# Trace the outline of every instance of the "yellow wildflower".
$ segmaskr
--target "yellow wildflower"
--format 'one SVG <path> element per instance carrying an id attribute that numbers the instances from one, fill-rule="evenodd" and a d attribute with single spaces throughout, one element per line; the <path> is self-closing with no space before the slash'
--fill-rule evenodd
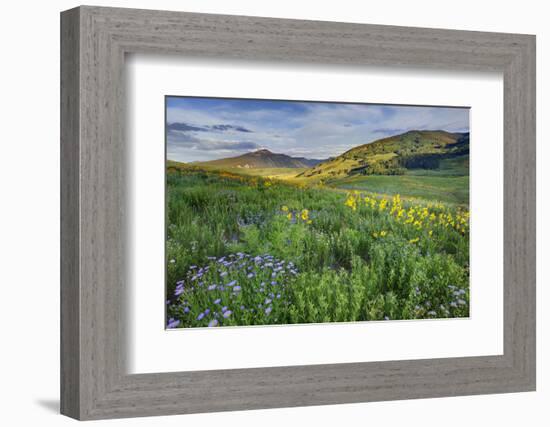
<path id="1" fill-rule="evenodd" d="M 387 234 L 387 232 L 385 231 L 381 231 L 380 234 L 381 237 L 385 237 Z"/>
<path id="2" fill-rule="evenodd" d="M 354 211 L 357 209 L 357 197 L 351 194 L 349 194 L 349 195 L 345 202 L 345 205 L 349 207 Z"/>
<path id="3" fill-rule="evenodd" d="M 301 213 L 301 219 L 305 221 L 307 221 L 309 218 L 309 211 L 307 209 L 303 209 Z"/>
<path id="4" fill-rule="evenodd" d="M 289 221 L 292 220 L 292 213 L 289 213 L 286 215 Z"/>
<path id="5" fill-rule="evenodd" d="M 409 243 L 412 244 L 417 243 L 419 240 L 418 236 L 417 238 L 416 238 L 409 240 Z"/>
<path id="6" fill-rule="evenodd" d="M 284 212 L 288 212 L 289 210 L 290 209 L 286 206 L 282 206 L 281 210 Z"/>

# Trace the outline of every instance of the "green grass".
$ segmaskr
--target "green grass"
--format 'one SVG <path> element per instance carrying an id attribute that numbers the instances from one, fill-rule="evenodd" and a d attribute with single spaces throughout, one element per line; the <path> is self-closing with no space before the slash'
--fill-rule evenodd
<path id="1" fill-rule="evenodd" d="M 469 155 L 465 155 L 441 160 L 438 169 L 411 169 L 407 170 L 406 174 L 409 175 L 434 176 L 469 176 Z"/>
<path id="2" fill-rule="evenodd" d="M 294 177 L 307 169 L 308 168 L 249 168 L 251 169 L 243 168 L 230 168 L 225 170 L 233 173 L 238 174 L 249 176 L 253 176 L 268 177 L 280 179 L 286 179 Z"/>
<path id="3" fill-rule="evenodd" d="M 458 223 L 464 209 L 452 205 L 428 202 L 435 194 L 435 186 L 459 187 L 459 183 L 439 182 L 435 177 L 366 177 L 379 181 L 372 187 L 367 180 L 350 182 L 365 188 L 365 193 L 349 193 L 328 188 L 307 187 L 261 178 L 184 166 L 170 169 L 167 178 L 167 318 L 171 327 L 200 327 L 210 325 L 251 325 L 455 317 L 469 316 L 469 243 L 467 225 Z M 424 201 L 406 201 L 391 212 L 392 202 L 365 202 L 364 197 L 373 190 L 388 194 L 412 192 L 424 196 Z M 420 225 L 405 221 L 410 208 Z M 463 191 L 467 192 L 467 182 L 462 179 Z M 396 181 L 395 178 L 408 178 L 410 181 Z"/>
<path id="4" fill-rule="evenodd" d="M 215 173 L 228 172 L 236 175 L 248 177 L 249 176 L 255 176 L 260 177 L 281 179 L 282 180 L 291 179 L 295 177 L 306 170 L 308 168 L 239 168 L 237 167 L 223 168 L 213 165 L 200 165 L 186 164 L 173 161 L 168 161 L 167 165 L 175 168 L 194 169 Z"/>
<path id="5" fill-rule="evenodd" d="M 387 175 L 373 175 L 365 176 L 361 175 L 353 176 L 338 180 L 328 185 L 349 190 L 358 190 L 384 194 L 400 194 L 404 197 L 411 198 L 418 198 L 435 201 L 468 205 L 469 195 L 469 176 L 437 176 L 436 174 L 430 175 L 410 175 L 389 176 Z"/>

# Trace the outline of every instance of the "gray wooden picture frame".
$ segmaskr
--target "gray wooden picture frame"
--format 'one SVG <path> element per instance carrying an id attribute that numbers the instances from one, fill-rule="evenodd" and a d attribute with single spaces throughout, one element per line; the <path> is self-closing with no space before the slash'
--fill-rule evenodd
<path id="1" fill-rule="evenodd" d="M 61 413 L 81 420 L 300 406 L 535 390 L 535 37 L 531 35 L 493 33 L 186 13 L 82 6 L 61 13 Z M 145 374 L 128 375 L 125 368 L 126 334 L 124 298 L 127 274 L 125 209 L 126 174 L 124 61 L 127 53 L 156 53 L 232 59 L 253 59 L 353 66 L 378 65 L 397 67 L 424 67 L 453 70 L 486 70 L 504 73 L 504 318 L 503 355 L 455 358 Z"/>

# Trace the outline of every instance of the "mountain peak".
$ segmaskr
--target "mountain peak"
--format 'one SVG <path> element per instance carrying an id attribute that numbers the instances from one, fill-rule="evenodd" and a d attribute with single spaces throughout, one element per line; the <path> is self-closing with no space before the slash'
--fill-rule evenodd
<path id="1" fill-rule="evenodd" d="M 312 159 L 308 159 L 301 157 L 294 157 L 280 153 L 274 153 L 267 149 L 264 148 L 235 157 L 227 158 L 209 161 L 203 163 L 208 165 L 229 168 L 309 168 L 321 162 L 321 160 Z"/>

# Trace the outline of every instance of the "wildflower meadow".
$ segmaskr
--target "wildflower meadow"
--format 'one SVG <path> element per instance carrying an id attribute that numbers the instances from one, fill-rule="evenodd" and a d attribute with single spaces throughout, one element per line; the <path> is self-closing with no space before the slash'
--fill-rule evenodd
<path id="1" fill-rule="evenodd" d="M 266 325 L 387 320 L 452 318 L 469 316 L 469 213 L 467 205 L 399 194 L 335 188 L 319 183 L 315 185 L 190 166 L 169 166 L 167 173 L 167 243 L 166 324 L 168 328 Z"/>

